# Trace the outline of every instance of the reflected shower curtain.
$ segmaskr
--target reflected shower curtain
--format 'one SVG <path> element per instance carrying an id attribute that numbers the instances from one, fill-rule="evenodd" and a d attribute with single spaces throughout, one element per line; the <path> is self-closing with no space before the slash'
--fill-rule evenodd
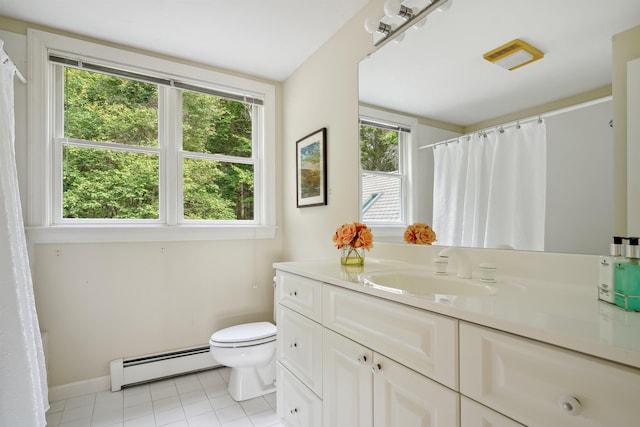
<path id="1" fill-rule="evenodd" d="M 14 85 L 15 65 L 9 60 L 3 62 L 6 56 L 0 47 L 0 426 L 18 426 L 23 427 L 42 426 L 46 424 L 45 413 L 48 408 L 46 373 L 41 339 L 36 311 L 18 188 L 14 143 Z"/>
<path id="2" fill-rule="evenodd" d="M 452 246 L 464 246 L 490 248 L 511 248 L 525 250 L 544 250 L 546 179 L 546 127 L 544 122 L 533 122 L 514 127 L 483 133 L 476 133 L 460 137 L 458 141 L 434 146 L 434 206 L 433 229 L 437 232 L 438 244 Z"/>

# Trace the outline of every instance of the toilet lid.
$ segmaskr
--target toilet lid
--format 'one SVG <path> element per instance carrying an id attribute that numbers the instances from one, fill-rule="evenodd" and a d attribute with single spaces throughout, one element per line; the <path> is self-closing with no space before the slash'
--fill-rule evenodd
<path id="1" fill-rule="evenodd" d="M 276 326 L 268 322 L 255 322 L 229 327 L 215 332 L 211 337 L 211 342 L 224 343 L 234 343 L 260 340 L 275 336 L 277 330 Z"/>

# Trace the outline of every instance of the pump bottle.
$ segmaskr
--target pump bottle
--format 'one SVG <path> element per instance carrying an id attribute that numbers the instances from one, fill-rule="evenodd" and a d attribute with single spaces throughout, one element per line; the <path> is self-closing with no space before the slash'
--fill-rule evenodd
<path id="1" fill-rule="evenodd" d="M 638 237 L 629 237 L 629 243 L 626 247 L 626 254 L 627 262 L 621 260 L 614 263 L 614 303 L 618 306 L 629 311 L 640 311 L 640 249 Z"/>
<path id="2" fill-rule="evenodd" d="M 613 236 L 613 242 L 610 246 L 610 255 L 600 257 L 598 293 L 598 299 L 610 303 L 615 303 L 614 284 L 614 279 L 615 263 L 620 262 L 627 262 L 627 259 L 623 255 L 623 237 Z"/>

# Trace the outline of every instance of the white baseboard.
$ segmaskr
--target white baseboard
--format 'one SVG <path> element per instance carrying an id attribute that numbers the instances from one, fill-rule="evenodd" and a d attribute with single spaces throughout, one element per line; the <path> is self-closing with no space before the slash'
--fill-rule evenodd
<path id="1" fill-rule="evenodd" d="M 110 390 L 110 376 L 105 376 L 82 381 L 51 387 L 49 387 L 48 392 L 49 401 L 52 402 L 68 399 L 102 391 Z"/>

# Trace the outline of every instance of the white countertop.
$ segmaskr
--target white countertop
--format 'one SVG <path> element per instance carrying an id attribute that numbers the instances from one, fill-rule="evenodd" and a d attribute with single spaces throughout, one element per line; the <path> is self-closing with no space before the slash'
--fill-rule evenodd
<path id="1" fill-rule="evenodd" d="M 626 312 L 617 307 L 598 300 L 595 287 L 558 284 L 500 276 L 494 285 L 498 291 L 493 295 L 479 296 L 420 296 L 393 293 L 367 286 L 360 282 L 361 274 L 375 271 L 411 268 L 420 268 L 415 265 L 396 261 L 377 260 L 368 258 L 363 269 L 341 266 L 338 260 L 275 263 L 274 268 L 352 290 L 427 310 L 544 342 L 638 368 L 640 368 L 640 313 Z"/>

